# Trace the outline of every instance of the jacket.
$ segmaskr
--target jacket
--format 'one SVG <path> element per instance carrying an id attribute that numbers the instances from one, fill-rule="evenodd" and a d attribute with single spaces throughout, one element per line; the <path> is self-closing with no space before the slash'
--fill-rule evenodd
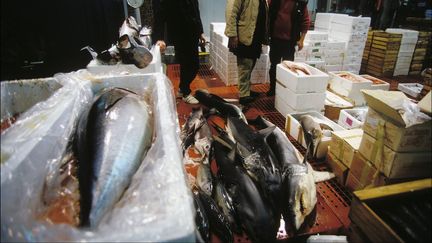
<path id="1" fill-rule="evenodd" d="M 203 28 L 200 15 L 198 0 L 161 0 L 158 7 L 157 5 L 155 9 L 154 20 L 152 31 L 152 41 L 155 42 L 159 40 L 164 40 L 165 29 L 167 31 L 168 39 L 173 41 L 175 43 L 189 41 L 196 39 L 203 33 Z"/>
<path id="2" fill-rule="evenodd" d="M 310 24 L 310 20 L 307 7 L 307 0 L 272 0 L 269 5 L 270 25 L 270 36 L 275 37 L 279 39 L 288 40 L 292 39 L 298 41 L 300 37 L 300 33 L 306 33 L 308 29 Z"/>
<path id="3" fill-rule="evenodd" d="M 259 0 L 228 0 L 227 3 L 225 16 L 226 18 L 226 22 L 225 35 L 228 37 L 238 37 L 239 41 L 243 44 L 247 46 L 251 46 L 256 24 L 259 8 Z M 268 44 L 268 6 L 267 1 L 264 1 L 266 10 L 266 21 L 265 36 L 264 40 L 262 44 Z"/>

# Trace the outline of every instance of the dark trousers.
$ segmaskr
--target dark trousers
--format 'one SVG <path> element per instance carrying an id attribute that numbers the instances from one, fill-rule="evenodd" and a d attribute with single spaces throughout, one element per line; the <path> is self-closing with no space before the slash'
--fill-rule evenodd
<path id="1" fill-rule="evenodd" d="M 270 82 L 270 89 L 271 91 L 275 91 L 276 81 L 276 67 L 281 61 L 282 60 L 288 60 L 293 61 L 294 57 L 296 41 L 290 40 L 285 40 L 274 38 L 272 38 L 270 44 L 270 53 L 269 53 L 271 65 L 270 66 L 269 74 Z"/>
<path id="2" fill-rule="evenodd" d="M 175 43 L 175 52 L 176 58 L 180 65 L 180 80 L 179 89 L 185 97 L 191 93 L 190 84 L 195 78 L 197 74 L 199 67 L 198 42 L 198 38 L 192 39 L 188 41 L 184 40 L 185 41 L 179 41 Z"/>

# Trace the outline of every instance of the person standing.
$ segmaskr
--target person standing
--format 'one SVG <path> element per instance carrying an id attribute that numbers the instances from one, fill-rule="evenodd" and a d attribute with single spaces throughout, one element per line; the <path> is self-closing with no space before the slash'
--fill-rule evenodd
<path id="1" fill-rule="evenodd" d="M 203 29 L 197 0 L 160 0 L 158 5 L 155 10 L 154 21 L 152 31 L 152 40 L 161 47 L 161 52 L 164 52 L 166 45 L 164 38 L 165 29 L 175 48 L 175 54 L 180 66 L 180 80 L 178 96 L 182 96 L 183 101 L 190 104 L 198 104 L 199 102 L 191 93 L 190 84 L 195 78 L 199 68 L 198 44 L 203 45 L 206 41 L 203 35 Z"/>
<path id="2" fill-rule="evenodd" d="M 260 57 L 262 44 L 268 44 L 268 29 L 267 25 L 268 21 L 268 5 L 266 0 L 227 0 L 226 17 L 226 22 L 225 35 L 229 38 L 228 47 L 233 54 L 237 56 L 238 79 L 239 97 L 239 103 L 243 105 L 251 103 L 260 94 L 251 90 L 251 74 L 258 58 Z"/>
<path id="3" fill-rule="evenodd" d="M 270 0 L 269 6 L 270 26 L 270 51 L 269 55 L 271 64 L 269 72 L 270 86 L 267 96 L 275 96 L 276 80 L 276 66 L 283 60 L 288 60 L 293 61 L 294 59 L 295 47 L 297 44 L 299 52 L 303 47 L 304 43 L 304 39 L 309 28 L 310 22 L 307 6 L 307 0 Z"/>

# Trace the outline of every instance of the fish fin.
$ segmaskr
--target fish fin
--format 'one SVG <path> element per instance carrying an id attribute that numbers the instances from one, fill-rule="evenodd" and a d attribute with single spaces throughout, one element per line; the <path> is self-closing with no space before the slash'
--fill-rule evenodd
<path id="1" fill-rule="evenodd" d="M 219 136 L 214 136 L 213 134 L 213 138 L 215 142 L 217 142 L 226 147 L 229 149 L 232 149 L 234 145 L 233 143 L 233 145 L 229 144 L 229 143 Z"/>
<path id="2" fill-rule="evenodd" d="M 273 127 L 268 127 L 264 129 L 258 131 L 258 134 L 262 135 L 264 139 L 268 137 L 274 130 L 277 127 L 275 126 L 271 126 Z"/>
<path id="3" fill-rule="evenodd" d="M 236 151 L 238 151 L 238 143 L 237 144 L 236 142 L 234 146 L 236 147 L 231 148 L 231 149 L 227 155 L 227 156 L 231 161 L 235 161 Z"/>
<path id="4" fill-rule="evenodd" d="M 325 171 L 318 171 L 312 170 L 312 172 L 314 179 L 315 183 L 326 181 L 331 179 L 335 177 L 335 174 L 331 172 Z"/>
<path id="5" fill-rule="evenodd" d="M 95 51 L 94 50 L 94 49 L 89 46 L 87 46 L 83 47 L 80 51 L 87 50 L 90 54 L 92 57 L 92 58 L 96 60 L 96 59 L 98 55 L 99 54 Z"/>
<path id="6" fill-rule="evenodd" d="M 321 129 L 325 129 L 328 130 L 333 131 L 333 127 L 332 129 L 328 124 L 320 122 L 319 124 L 321 128 Z"/>

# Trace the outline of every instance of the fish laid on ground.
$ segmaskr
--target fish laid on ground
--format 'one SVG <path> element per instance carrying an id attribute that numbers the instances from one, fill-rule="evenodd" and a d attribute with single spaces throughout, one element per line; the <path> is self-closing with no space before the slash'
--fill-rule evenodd
<path id="1" fill-rule="evenodd" d="M 197 178 L 196 182 L 198 187 L 206 194 L 209 196 L 212 196 L 213 192 L 213 176 L 209 164 L 201 164 L 198 166 L 197 173 Z"/>
<path id="2" fill-rule="evenodd" d="M 209 221 L 210 225 L 210 231 L 215 233 L 223 242 L 227 242 L 232 243 L 233 241 L 233 235 L 228 221 L 218 207 L 212 197 L 209 196 L 203 192 L 198 189 L 193 192 L 198 194 L 197 195 L 202 204 Z"/>
<path id="3" fill-rule="evenodd" d="M 239 224 L 239 221 L 234 208 L 232 200 L 225 187 L 221 180 L 217 179 L 216 179 L 214 185 L 215 183 L 214 195 L 214 199 L 219 207 L 222 211 L 230 224 L 233 231 L 237 233 L 241 233 L 241 228 Z"/>
<path id="4" fill-rule="evenodd" d="M 258 132 L 254 131 L 251 127 L 238 118 L 228 117 L 227 122 L 227 131 L 233 141 L 236 141 L 236 144 L 239 155 L 243 158 L 243 166 L 251 177 L 257 182 L 264 194 L 272 203 L 277 210 L 277 205 L 281 184 L 281 175 L 277 161 L 271 150 L 265 142 L 265 138 L 272 132 L 272 128 Z"/>
<path id="5" fill-rule="evenodd" d="M 303 75 L 301 76 L 310 75 L 312 74 L 304 67 L 291 61 L 283 61 L 282 64 L 293 72 L 297 74 L 298 75 Z"/>
<path id="6" fill-rule="evenodd" d="M 209 242 L 210 240 L 210 227 L 208 217 L 207 217 L 205 209 L 202 203 L 197 191 L 193 191 L 194 204 L 196 212 L 195 216 L 195 220 L 200 240 L 201 238 L 203 242 Z"/>
<path id="7" fill-rule="evenodd" d="M 219 169 L 218 174 L 221 181 L 224 185 L 230 197 L 241 227 L 252 242 L 271 242 L 275 239 L 279 225 L 279 220 L 275 220 L 275 216 L 268 201 L 264 200 L 258 188 L 253 180 L 249 176 L 242 166 L 235 162 L 235 150 L 232 148 L 228 148 L 221 144 L 217 138 L 213 145 L 215 152 L 215 159 Z"/>
<path id="8" fill-rule="evenodd" d="M 78 172 L 81 197 L 81 223 L 86 226 L 97 226 L 103 216 L 112 209 L 130 183 L 132 177 L 141 163 L 144 156 L 151 144 L 153 133 L 153 119 L 148 105 L 142 97 L 128 90 L 119 88 L 112 88 L 103 91 L 93 103 L 88 114 L 84 114 L 81 118 L 77 133 L 77 140 L 79 171 Z"/>
<path id="9" fill-rule="evenodd" d="M 290 141 L 282 130 L 269 121 L 259 116 L 254 122 L 262 128 L 275 127 L 272 133 L 267 137 L 266 141 L 268 145 L 272 150 L 279 161 L 282 174 L 282 178 L 283 182 L 281 191 L 282 197 L 281 211 L 284 218 L 287 232 L 293 232 L 298 231 L 304 225 L 313 225 L 316 215 L 316 207 L 317 199 L 315 182 L 333 178 L 335 176 L 331 173 L 314 171 L 308 162 L 304 163 L 301 155 Z"/>
<path id="10" fill-rule="evenodd" d="M 246 123 L 247 123 L 246 117 L 245 116 L 239 107 L 226 101 L 222 98 L 214 94 L 212 94 L 205 90 L 200 89 L 196 91 L 195 96 L 199 101 L 202 104 L 206 106 L 211 109 L 213 108 L 217 110 L 221 115 L 227 117 L 231 116 L 232 117 L 236 117 L 242 120 Z"/>

